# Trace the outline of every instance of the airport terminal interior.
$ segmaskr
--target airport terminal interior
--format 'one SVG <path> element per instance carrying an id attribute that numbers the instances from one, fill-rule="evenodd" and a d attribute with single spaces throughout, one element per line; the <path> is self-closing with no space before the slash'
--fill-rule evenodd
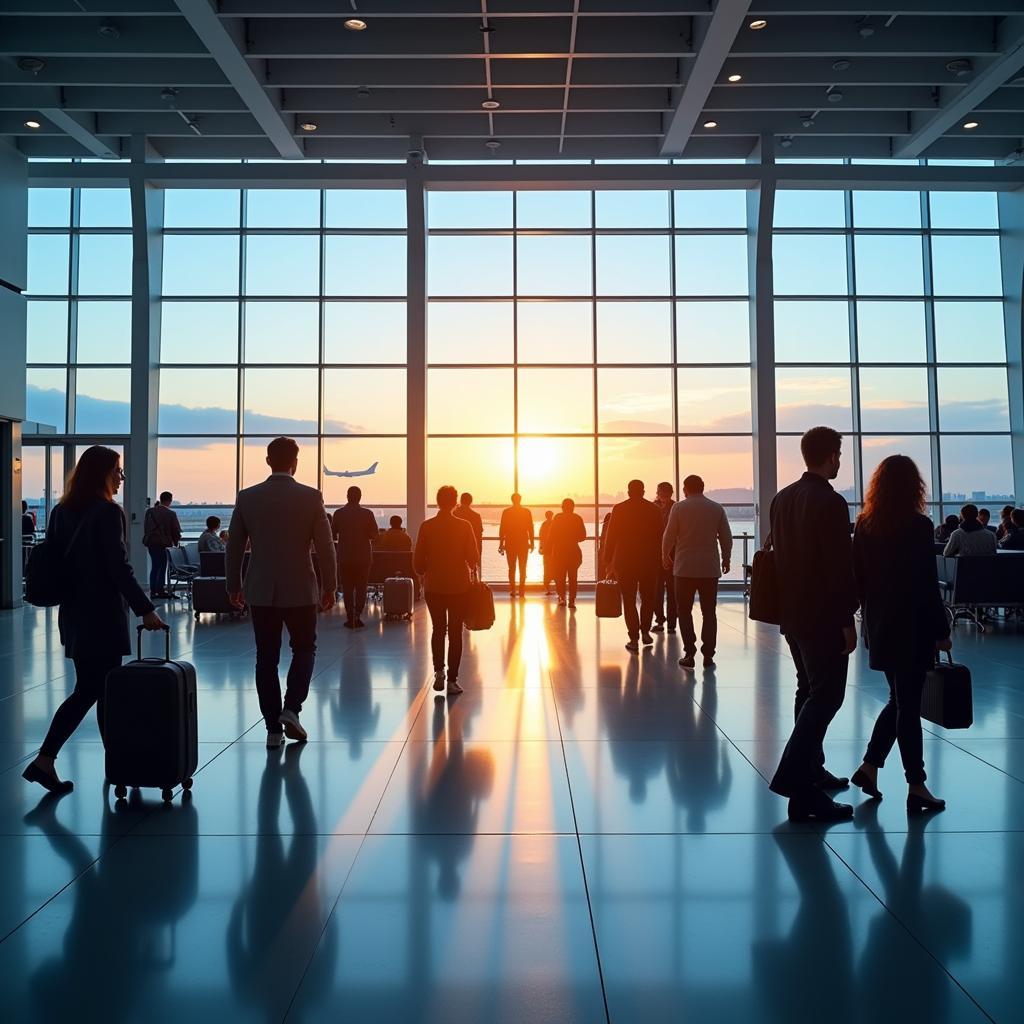
<path id="1" fill-rule="evenodd" d="M 823 0 L 12 0 L 0 3 L 0 1012 L 10 1022 L 717 1022 L 1006 1022 L 1019 1019 L 1024 987 L 1024 555 L 1005 548 L 968 582 L 968 562 L 935 554 L 955 662 L 970 669 L 974 723 L 963 729 L 923 720 L 927 784 L 946 809 L 910 814 L 898 750 L 878 773 L 879 800 L 852 786 L 831 794 L 854 809 L 842 822 L 793 821 L 769 784 L 794 725 L 795 662 L 779 626 L 751 619 L 752 560 L 768 538 L 772 499 L 804 472 L 800 436 L 819 425 L 843 435 L 836 489 L 857 519 L 876 468 L 891 455 L 911 456 L 923 477 L 933 526 L 971 506 L 989 510 L 1002 545 L 1024 500 L 1024 20 L 1018 0 L 905 0 L 896 7 Z M 355 485 L 382 531 L 396 515 L 414 543 L 444 484 L 471 494 L 483 528 L 479 575 L 494 595 L 494 625 L 466 631 L 458 691 L 434 687 L 428 611 L 417 579 L 410 615 L 390 615 L 385 580 L 373 576 L 360 629 L 339 605 L 319 614 L 312 683 L 301 713 L 308 739 L 270 748 L 256 688 L 253 614 L 207 607 L 196 544 L 211 519 L 230 532 L 237 494 L 267 477 L 267 444 L 282 435 L 298 443 L 296 480 L 319 489 L 330 515 Z M 57 609 L 27 602 L 25 574 L 83 453 L 97 444 L 118 453 L 128 559 L 168 629 L 170 657 L 195 665 L 199 760 L 189 787 L 122 789 L 91 711 L 55 762 L 74 791 L 52 795 L 23 778 L 77 676 L 62 644 Z M 718 591 L 718 649 L 691 667 L 671 618 L 634 652 L 623 617 L 597 616 L 606 518 L 638 478 L 649 497 L 696 474 L 728 518 L 733 541 Z M 584 526 L 576 606 L 558 599 L 539 544 L 528 555 L 525 588 L 511 595 L 499 523 L 515 492 L 538 526 L 569 497 Z M 829 771 L 851 777 L 890 692 L 861 642 L 823 748 Z M 165 581 L 152 585 L 146 514 L 166 491 L 182 532 Z M 160 659 L 165 637 L 145 632 L 143 654 Z"/>

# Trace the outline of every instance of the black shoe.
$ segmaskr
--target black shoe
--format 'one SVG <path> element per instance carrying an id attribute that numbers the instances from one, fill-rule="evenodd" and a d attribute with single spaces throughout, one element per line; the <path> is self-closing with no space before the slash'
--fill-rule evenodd
<path id="1" fill-rule="evenodd" d="M 356 618 L 352 624 L 352 628 L 364 628 L 365 624 L 361 618 Z"/>
<path id="2" fill-rule="evenodd" d="M 639 653 L 639 643 L 635 640 L 631 639 L 626 643 L 625 648 L 632 653 Z"/>
<path id="3" fill-rule="evenodd" d="M 827 770 L 824 770 L 822 775 L 816 780 L 815 784 L 818 789 L 825 791 L 832 791 L 843 790 L 849 787 L 850 782 L 849 778 L 836 776 Z"/>
<path id="4" fill-rule="evenodd" d="M 676 631 L 676 626 L 673 624 L 668 624 L 666 627 L 666 634 L 670 634 L 674 635 Z"/>
<path id="5" fill-rule="evenodd" d="M 716 665 L 713 657 L 705 656 L 703 660 L 703 667 L 706 669 L 714 669 Z"/>
<path id="6" fill-rule="evenodd" d="M 664 627 L 661 623 L 657 623 L 651 627 L 651 633 L 660 633 L 664 632 Z"/>
<path id="7" fill-rule="evenodd" d="M 354 623 L 350 620 L 346 620 L 343 624 L 344 628 L 351 629 L 355 628 Z"/>
<path id="8" fill-rule="evenodd" d="M 859 788 L 868 796 L 874 799 L 882 799 L 882 794 L 878 789 L 876 783 L 872 782 L 867 774 L 858 769 L 854 772 L 849 781 L 855 786 Z"/>
<path id="9" fill-rule="evenodd" d="M 50 793 L 59 794 L 65 794 L 71 792 L 74 788 L 74 783 L 69 780 L 60 780 L 57 776 L 44 770 L 32 761 L 23 772 L 22 777 L 27 781 L 39 784 Z"/>
<path id="10" fill-rule="evenodd" d="M 645 647 L 653 645 L 654 641 L 650 634 L 651 633 L 642 633 L 642 642 Z"/>
<path id="11" fill-rule="evenodd" d="M 695 666 L 695 658 L 693 654 L 687 653 L 678 662 L 679 666 L 685 669 L 693 669 Z"/>
<path id="12" fill-rule="evenodd" d="M 852 805 L 835 802 L 819 792 L 816 797 L 794 797 L 789 800 L 788 814 L 789 820 L 793 822 L 838 822 L 853 819 L 853 809 Z"/>
<path id="13" fill-rule="evenodd" d="M 941 799 L 931 799 L 921 796 L 913 794 L 908 794 L 907 801 L 907 809 L 908 813 L 932 812 L 944 810 L 946 806 L 946 802 Z"/>

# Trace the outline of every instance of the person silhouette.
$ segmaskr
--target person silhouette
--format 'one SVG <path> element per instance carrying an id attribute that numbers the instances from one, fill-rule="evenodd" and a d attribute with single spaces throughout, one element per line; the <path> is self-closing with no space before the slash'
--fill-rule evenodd
<path id="1" fill-rule="evenodd" d="M 550 585 L 555 578 L 549 540 L 554 513 L 550 510 L 546 510 L 538 531 L 539 551 L 542 557 L 545 595 L 550 596 L 552 592 Z"/>
<path id="2" fill-rule="evenodd" d="M 504 554 L 507 560 L 510 594 L 513 598 L 517 596 L 515 583 L 517 565 L 520 585 L 518 597 L 525 598 L 526 568 L 529 553 L 534 550 L 535 541 L 534 522 L 530 510 L 522 506 L 521 494 L 514 493 L 510 496 L 512 504 L 502 512 L 499 528 L 499 554 Z"/>
<path id="3" fill-rule="evenodd" d="M 578 571 L 582 561 L 582 552 L 579 545 L 586 541 L 586 529 L 582 518 L 575 511 L 575 502 L 567 497 L 562 503 L 561 511 L 553 520 L 547 540 L 551 569 L 555 579 L 559 605 L 575 609 Z"/>
<path id="4" fill-rule="evenodd" d="M 471 526 L 478 550 L 478 557 L 476 565 L 476 570 L 479 578 L 482 567 L 483 524 L 481 515 L 472 508 L 473 496 L 470 492 L 465 492 L 460 495 L 459 504 L 453 514 L 457 518 L 467 521 Z"/>

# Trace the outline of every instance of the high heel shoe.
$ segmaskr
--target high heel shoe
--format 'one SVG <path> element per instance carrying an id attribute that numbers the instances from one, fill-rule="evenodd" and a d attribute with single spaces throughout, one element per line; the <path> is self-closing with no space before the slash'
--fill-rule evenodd
<path id="1" fill-rule="evenodd" d="M 870 777 L 860 769 L 857 769 L 850 778 L 850 782 L 862 790 L 865 794 L 874 799 L 882 799 L 882 793 L 878 789 L 876 783 L 871 781 Z"/>
<path id="2" fill-rule="evenodd" d="M 941 799 L 933 799 L 914 794 L 908 794 L 907 799 L 907 810 L 911 813 L 938 811 L 944 810 L 946 806 L 946 802 Z"/>

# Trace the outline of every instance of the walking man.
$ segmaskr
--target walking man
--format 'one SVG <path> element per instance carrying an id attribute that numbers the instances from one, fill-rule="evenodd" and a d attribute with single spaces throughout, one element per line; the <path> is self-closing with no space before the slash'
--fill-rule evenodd
<path id="1" fill-rule="evenodd" d="M 511 598 L 516 596 L 516 567 L 518 566 L 520 584 L 518 597 L 525 598 L 526 566 L 529 552 L 534 551 L 535 541 L 534 523 L 530 510 L 522 506 L 521 494 L 515 493 L 511 496 L 512 505 L 504 510 L 501 517 L 499 529 L 499 554 L 506 555 Z"/>

